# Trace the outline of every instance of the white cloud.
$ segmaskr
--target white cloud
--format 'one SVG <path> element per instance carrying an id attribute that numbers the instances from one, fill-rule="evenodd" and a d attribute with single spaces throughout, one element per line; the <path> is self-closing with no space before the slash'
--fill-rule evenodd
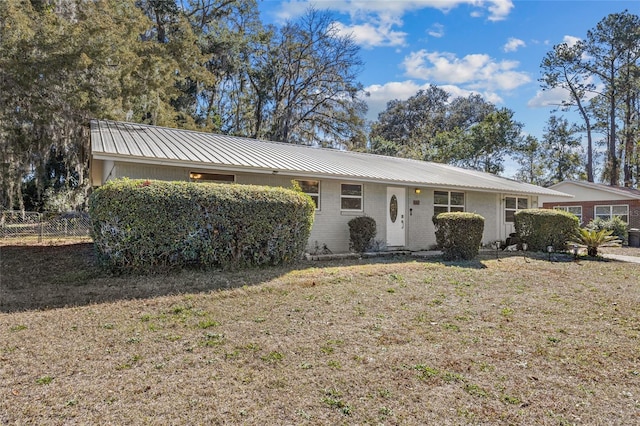
<path id="1" fill-rule="evenodd" d="M 345 0 L 324 0 L 319 2 L 315 0 L 286 0 L 281 2 L 281 7 L 278 16 L 283 19 L 287 19 L 303 14 L 305 10 L 312 6 L 318 9 L 325 9 L 347 14 L 354 17 L 371 14 L 384 14 L 401 16 L 408 12 L 428 8 L 438 9 L 446 13 L 451 10 L 462 5 L 469 5 L 475 8 L 471 16 L 477 16 L 476 12 L 484 10 L 489 12 L 489 20 L 496 21 L 505 19 L 514 7 L 512 0 L 491 0 L 487 1 L 469 0 Z"/>
<path id="2" fill-rule="evenodd" d="M 486 54 L 471 54 L 459 59 L 454 53 L 440 52 L 429 52 L 424 50 L 409 54 L 403 62 L 408 77 L 419 79 L 433 81 L 438 84 L 448 84 L 465 85 L 471 89 L 480 91 L 512 90 L 532 81 L 528 74 L 516 70 L 519 65 L 518 61 L 496 61 Z"/>
<path id="3" fill-rule="evenodd" d="M 341 34 L 352 36 L 354 40 L 357 44 L 366 48 L 372 48 L 378 46 L 401 46 L 405 45 L 407 33 L 393 30 L 393 26 L 399 24 L 401 27 L 402 21 L 387 19 L 385 21 L 369 22 L 361 24 L 357 24 L 348 26 L 336 21 L 335 26 Z"/>
<path id="4" fill-rule="evenodd" d="M 507 43 L 503 46 L 503 50 L 506 52 L 513 52 L 517 51 L 520 47 L 525 47 L 526 45 L 524 41 L 520 39 L 514 38 L 513 37 L 508 39 Z"/>
<path id="5" fill-rule="evenodd" d="M 370 94 L 365 100 L 369 107 L 367 115 L 368 119 L 373 120 L 377 119 L 378 114 L 385 109 L 388 102 L 395 99 L 401 100 L 405 100 L 414 95 L 421 89 L 427 89 L 430 84 L 424 84 L 420 85 L 410 80 L 400 82 L 388 82 L 383 85 L 375 84 L 364 88 L 364 91 Z"/>
<path id="6" fill-rule="evenodd" d="M 488 8 L 491 13 L 488 19 L 492 21 L 498 21 L 506 19 L 509 14 L 511 10 L 514 6 L 512 0 L 494 0 Z"/>
<path id="7" fill-rule="evenodd" d="M 427 30 L 428 35 L 429 35 L 436 38 L 440 38 L 444 36 L 445 34 L 443 25 L 438 23 L 434 23 L 431 27 L 431 28 Z"/>
<path id="8" fill-rule="evenodd" d="M 562 106 L 563 101 L 571 101 L 571 96 L 569 90 L 561 87 L 557 87 L 547 90 L 538 90 L 535 96 L 527 102 L 527 106 L 531 108 L 554 107 Z M 597 93 L 602 91 L 603 87 L 602 83 L 595 83 L 594 78 L 590 77 L 582 83 L 586 84 L 590 84 L 594 82 L 596 86 L 594 92 L 586 92 L 584 101 L 588 101 L 597 96 Z"/>
<path id="9" fill-rule="evenodd" d="M 563 100 L 568 100 L 570 97 L 569 92 L 562 88 L 558 87 L 553 89 L 545 90 L 538 90 L 533 98 L 528 101 L 527 106 L 531 108 L 554 107 L 561 105 Z"/>
<path id="10" fill-rule="evenodd" d="M 302 15 L 311 7 L 322 10 L 328 10 L 349 16 L 349 22 L 339 24 L 342 32 L 352 34 L 356 41 L 365 47 L 386 46 L 400 46 L 405 44 L 406 33 L 400 31 L 404 23 L 401 18 L 407 13 L 412 11 L 430 8 L 439 10 L 445 13 L 461 5 L 469 5 L 475 8 L 470 16 L 479 17 L 486 11 L 489 15 L 487 19 L 491 21 L 497 21 L 505 19 L 513 7 L 513 0 L 491 0 L 487 1 L 469 0 L 405 0 L 401 1 L 391 0 L 326 0 L 319 2 L 311 0 L 286 0 L 281 3 L 277 18 L 282 21 L 294 19 Z M 440 37 L 444 34 L 441 27 L 436 24 L 427 32 L 434 37 Z"/>
<path id="11" fill-rule="evenodd" d="M 575 44 L 581 40 L 580 38 L 572 36 L 566 35 L 563 38 L 563 43 L 565 43 L 570 47 L 574 46 Z"/>

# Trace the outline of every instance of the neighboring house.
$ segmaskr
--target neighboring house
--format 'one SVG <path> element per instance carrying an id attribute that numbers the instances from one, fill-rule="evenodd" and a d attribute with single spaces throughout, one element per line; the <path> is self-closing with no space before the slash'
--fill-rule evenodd
<path id="1" fill-rule="evenodd" d="M 540 196 L 540 202 L 543 208 L 551 208 L 564 210 L 574 214 L 580 219 L 582 226 L 586 225 L 595 218 L 609 219 L 614 216 L 618 216 L 632 228 L 640 228 L 640 190 L 622 187 L 616 187 L 603 184 L 575 181 L 564 181 L 550 187 L 550 189 L 573 195 L 573 199 L 550 196 Z"/>
<path id="2" fill-rule="evenodd" d="M 111 179 L 124 177 L 146 179 L 206 182 L 229 182 L 291 187 L 291 181 L 295 179 L 316 204 L 315 220 L 308 245 L 309 250 L 325 245 L 334 252 L 347 252 L 349 248 L 348 221 L 354 217 L 366 215 L 375 218 L 377 225 L 377 240 L 390 248 L 421 250 L 435 246 L 435 232 L 432 218 L 434 214 L 447 211 L 465 211 L 478 213 L 485 218 L 483 242 L 504 241 L 513 231 L 513 215 L 517 210 L 538 207 L 540 195 L 562 197 L 566 195 L 556 191 L 499 177 L 491 174 L 434 163 L 362 153 L 270 142 L 238 137 L 110 121 L 91 121 L 91 180 L 96 187 Z"/>

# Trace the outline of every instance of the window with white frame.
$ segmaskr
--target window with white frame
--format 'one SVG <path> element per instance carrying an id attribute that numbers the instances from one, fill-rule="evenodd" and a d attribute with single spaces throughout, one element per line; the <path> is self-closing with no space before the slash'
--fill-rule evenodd
<path id="1" fill-rule="evenodd" d="M 445 191 L 434 191 L 434 215 L 447 212 L 461 212 L 465 211 L 465 195 L 463 192 Z"/>
<path id="2" fill-rule="evenodd" d="M 554 209 L 557 210 L 561 210 L 573 214 L 578 217 L 578 218 L 581 224 L 582 222 L 582 206 L 555 206 Z"/>
<path id="3" fill-rule="evenodd" d="M 341 211 L 363 211 L 363 186 L 360 184 L 341 184 Z"/>
<path id="4" fill-rule="evenodd" d="M 311 197 L 315 204 L 316 210 L 320 210 L 320 181 L 316 180 L 295 180 L 299 184 L 302 191 L 303 192 Z"/>
<path id="5" fill-rule="evenodd" d="M 529 208 L 529 201 L 527 197 L 505 197 L 505 222 L 515 222 L 515 214 L 517 211 Z"/>
<path id="6" fill-rule="evenodd" d="M 618 217 L 626 223 L 628 223 L 629 215 L 629 205 L 595 205 L 594 218 L 600 218 L 604 220 L 608 220 L 614 217 Z"/>

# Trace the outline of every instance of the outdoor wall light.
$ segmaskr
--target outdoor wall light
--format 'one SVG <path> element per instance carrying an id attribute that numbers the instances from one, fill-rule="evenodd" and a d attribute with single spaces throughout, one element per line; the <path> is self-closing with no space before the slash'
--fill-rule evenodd
<path id="1" fill-rule="evenodd" d="M 419 194 L 421 193 L 421 189 L 419 188 L 415 188 L 414 190 L 415 194 Z"/>

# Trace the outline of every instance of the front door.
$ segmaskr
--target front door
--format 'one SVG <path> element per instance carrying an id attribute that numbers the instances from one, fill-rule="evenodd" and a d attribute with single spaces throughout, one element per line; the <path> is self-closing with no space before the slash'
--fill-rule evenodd
<path id="1" fill-rule="evenodd" d="M 405 246 L 406 224 L 406 192 L 405 188 L 393 187 L 387 187 L 387 219 L 386 236 L 387 246 Z"/>

